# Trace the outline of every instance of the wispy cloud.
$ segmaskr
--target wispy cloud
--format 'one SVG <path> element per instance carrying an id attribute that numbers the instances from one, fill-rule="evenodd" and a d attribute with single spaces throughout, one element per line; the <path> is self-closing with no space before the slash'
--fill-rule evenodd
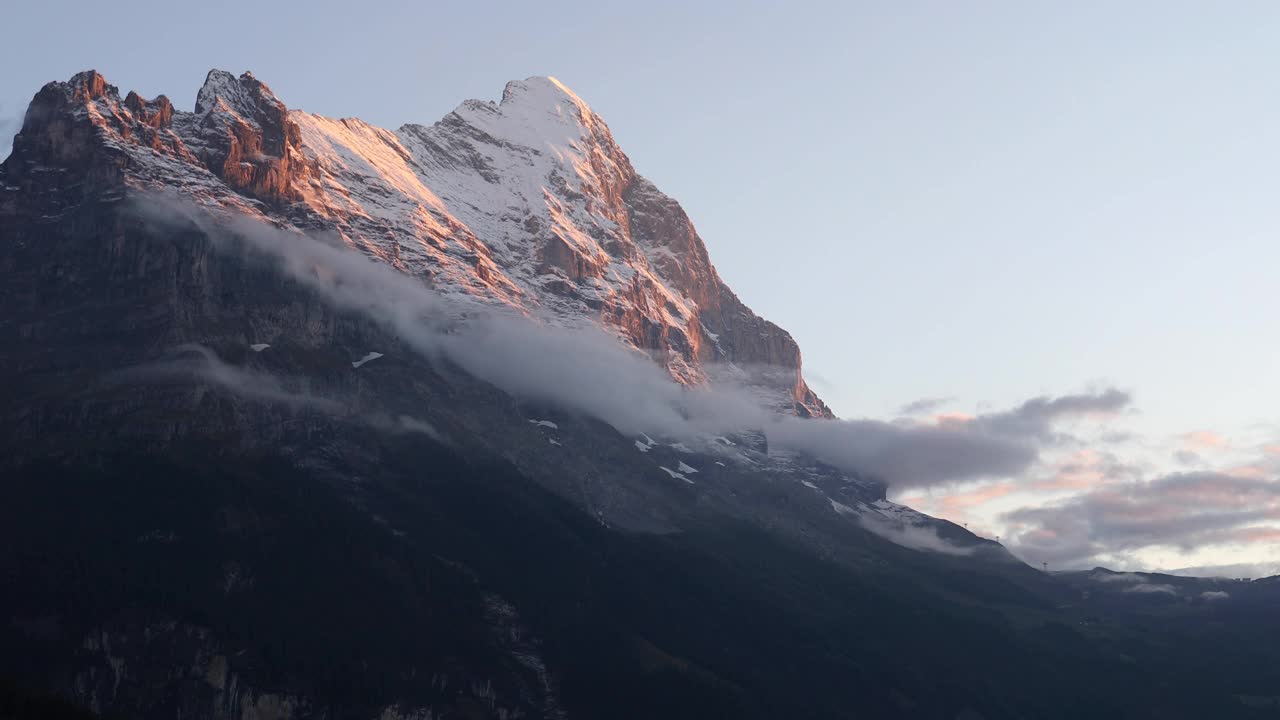
<path id="1" fill-rule="evenodd" d="M 1230 564 L 1192 566 L 1161 570 L 1165 574 L 1184 576 L 1222 578 L 1259 578 L 1280 575 L 1280 563 L 1232 563 Z"/>
<path id="2" fill-rule="evenodd" d="M 953 400 L 949 397 L 937 397 L 935 398 L 923 398 L 915 400 L 904 405 L 899 409 L 898 414 L 905 416 L 927 415 L 934 412 Z"/>
<path id="3" fill-rule="evenodd" d="M 292 408 L 307 408 L 330 414 L 346 414 L 345 405 L 335 400 L 315 395 L 300 389 L 289 389 L 280 379 L 265 373 L 228 364 L 209 348 L 196 344 L 185 344 L 177 347 L 165 358 L 119 371 L 108 379 L 118 382 L 140 382 L 153 383 L 198 381 L 216 386 L 238 396 L 279 404 Z"/>
<path id="4" fill-rule="evenodd" d="M 820 421 L 779 415 L 761 407 L 750 390 L 724 383 L 712 388 L 688 388 L 675 383 L 649 356 L 623 346 L 615 336 L 595 328 L 564 328 L 551 322 L 497 309 L 458 308 L 428 289 L 421 281 L 349 249 L 240 215 L 216 216 L 205 209 L 172 197 L 151 196 L 138 203 L 138 212 L 153 223 L 197 228 L 222 250 L 269 264 L 306 286 L 337 307 L 362 314 L 392 332 L 429 361 L 451 363 L 515 396 L 546 402 L 605 421 L 625 434 L 684 437 L 762 428 L 772 445 L 804 451 L 833 465 L 904 486 L 921 486 L 1021 472 L 1037 460 L 1040 448 L 1061 438 L 1053 426 L 1061 419 L 1117 411 L 1129 402 L 1128 395 L 1118 390 L 1033 399 L 1006 411 L 965 418 L 948 417 L 931 422 L 890 423 L 871 419 Z"/>
<path id="5" fill-rule="evenodd" d="M 901 546 L 916 550 L 952 555 L 972 555 L 976 548 L 959 546 L 941 537 L 935 527 L 914 525 L 882 519 L 870 514 L 859 516 L 858 523 L 869 532 Z"/>
<path id="6" fill-rule="evenodd" d="M 1217 472 L 1191 472 L 1166 474 L 1152 480 L 1110 484 L 1051 505 L 1018 509 L 1007 514 L 1006 519 L 1018 529 L 1011 541 L 1022 554 L 1066 565 L 1086 565 L 1102 554 L 1166 547 L 1187 551 L 1211 545 L 1271 544 L 1280 539 L 1280 482 Z"/>
<path id="7" fill-rule="evenodd" d="M 253 401 L 279 405 L 294 410 L 305 410 L 339 417 L 389 433 L 422 434 L 442 443 L 450 443 L 448 439 L 428 422 L 405 414 L 392 415 L 382 411 L 355 407 L 341 400 L 311 392 L 305 379 L 279 377 L 260 371 L 233 365 L 225 361 L 209 348 L 198 344 L 185 344 L 175 348 L 165 357 L 118 371 L 107 378 L 109 382 L 148 384 L 176 383 L 210 385 L 231 395 Z"/>

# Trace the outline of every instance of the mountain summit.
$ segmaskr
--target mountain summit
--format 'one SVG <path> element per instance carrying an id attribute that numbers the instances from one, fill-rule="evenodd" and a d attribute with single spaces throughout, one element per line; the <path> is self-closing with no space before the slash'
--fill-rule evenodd
<path id="1" fill-rule="evenodd" d="M 557 79 L 538 77 L 507 83 L 499 103 L 469 99 L 437 123 L 388 131 L 355 119 L 335 119 L 287 108 L 268 86 L 247 72 L 239 76 L 213 69 L 198 93 L 194 112 L 177 111 L 164 96 L 148 101 L 132 92 L 122 101 L 118 90 L 93 70 L 45 86 L 33 101 L 5 170 L 12 190 L 53 180 L 44 169 L 67 157 L 96 168 L 80 189 L 92 193 L 113 182 L 140 189 L 171 188 L 204 204 L 242 211 L 297 230 L 335 232 L 345 243 L 430 283 L 438 292 L 509 306 L 568 325 L 596 322 L 659 361 L 680 383 L 697 384 L 727 376 L 757 388 L 770 405 L 804 416 L 831 416 L 831 412 L 802 379 L 800 349 L 788 333 L 750 311 L 719 277 L 694 226 L 680 205 L 636 172 L 601 117 Z"/>

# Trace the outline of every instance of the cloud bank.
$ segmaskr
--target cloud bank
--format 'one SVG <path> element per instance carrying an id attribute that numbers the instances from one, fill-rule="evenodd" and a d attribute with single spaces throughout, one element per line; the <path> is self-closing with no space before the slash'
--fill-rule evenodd
<path id="1" fill-rule="evenodd" d="M 1056 504 L 1018 509 L 1007 514 L 1006 519 L 1021 528 L 1011 540 L 1021 552 L 1056 564 L 1081 565 L 1100 554 L 1130 552 L 1153 547 L 1170 547 L 1185 551 L 1212 545 L 1280 543 L 1280 530 L 1274 526 L 1280 519 L 1280 482 L 1221 472 L 1204 471 L 1166 474 L 1152 480 L 1105 484 Z"/>
<path id="2" fill-rule="evenodd" d="M 675 383 L 652 359 L 597 327 L 562 327 L 552 318 L 528 317 L 504 310 L 446 300 L 412 277 L 351 249 L 241 215 L 221 215 L 172 196 L 151 195 L 136 203 L 138 215 L 163 229 L 196 229 L 211 240 L 217 249 L 268 264 L 319 294 L 335 307 L 361 314 L 387 329 L 428 360 L 452 364 L 514 396 L 548 403 L 602 420 L 624 433 L 678 438 L 727 434 L 746 429 L 764 430 L 772 446 L 801 451 L 847 471 L 873 476 L 895 486 L 918 487 L 1021 472 L 1037 461 L 1041 449 L 1063 440 L 1054 424 L 1069 418 L 1117 412 L 1131 401 L 1119 390 L 1033 399 L 1009 410 L 962 418 L 950 417 L 930 421 L 812 420 L 780 415 L 762 407 L 748 389 L 719 383 L 714 388 L 690 388 Z M 235 378 L 241 388 L 266 398 L 286 399 L 262 378 Z M 209 377 L 217 382 L 229 369 L 212 364 Z"/>

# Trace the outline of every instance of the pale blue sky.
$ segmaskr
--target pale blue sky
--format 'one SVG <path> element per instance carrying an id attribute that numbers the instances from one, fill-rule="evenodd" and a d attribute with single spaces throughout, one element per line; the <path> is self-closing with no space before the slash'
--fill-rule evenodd
<path id="1" fill-rule="evenodd" d="M 190 108 L 207 69 L 251 70 L 293 107 L 385 125 L 435 121 L 466 97 L 497 99 L 506 80 L 548 74 L 558 77 L 603 115 L 638 169 L 681 202 L 695 221 L 719 270 L 749 305 L 791 331 L 801 343 L 815 388 L 844 416 L 885 416 L 916 397 L 953 397 L 953 410 L 1010 405 L 1030 396 L 1112 384 L 1134 392 L 1139 415 L 1128 426 L 1154 441 L 1201 429 L 1252 442 L 1278 417 L 1280 358 L 1276 279 L 1280 261 L 1280 4 L 1272 2 L 945 2 L 631 3 L 215 2 L 116 1 L 108 7 L 88 2 L 25 3 L 2 11 L 10 31 L 0 52 L 0 123 L 17 116 L 41 84 L 93 66 L 114 84 Z"/>
<path id="2" fill-rule="evenodd" d="M 1274 77 L 1280 37 L 1280 6 L 1273 3 L 1084 2 L 703 3 L 488 3 L 121 2 L 25 4 L 5 10 L 12 31 L 0 52 L 0 117 L 15 117 L 42 83 L 93 66 L 115 84 L 151 95 L 163 92 L 186 108 L 209 67 L 254 71 L 295 107 L 388 125 L 436 120 L 466 97 L 497 98 L 506 80 L 544 73 L 559 77 L 603 114 L 638 168 L 686 205 L 721 271 L 748 303 L 797 335 L 824 395 L 844 414 L 882 415 L 917 396 L 956 396 L 960 405 L 1005 404 L 1037 392 L 1064 392 L 1103 380 L 1135 390 L 1143 413 L 1168 430 L 1271 420 L 1268 398 L 1280 397 L 1280 347 L 1274 321 L 1276 231 L 1280 225 L 1280 82 Z"/>

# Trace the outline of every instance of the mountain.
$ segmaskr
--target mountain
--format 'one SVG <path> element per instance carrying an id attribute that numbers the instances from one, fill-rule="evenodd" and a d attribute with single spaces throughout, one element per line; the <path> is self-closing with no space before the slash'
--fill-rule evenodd
<path id="1" fill-rule="evenodd" d="M 678 204 L 636 173 L 601 118 L 554 77 L 508 83 L 500 103 L 468 101 L 433 126 L 407 125 L 392 133 L 355 119 L 337 120 L 289 109 L 259 79 L 210 71 L 191 113 L 176 110 L 164 95 L 148 102 L 133 92 L 124 97 L 97 72 L 83 72 L 65 83 L 50 83 L 34 98 L 6 169 L 10 192 L 33 191 L 49 180 L 48 164 L 78 155 L 101 171 L 78 188 L 85 198 L 110 185 L 174 189 L 203 203 L 234 209 L 307 231 L 336 233 L 345 243 L 424 280 L 438 292 L 542 313 L 565 323 L 601 323 L 636 348 L 652 353 L 680 383 L 704 383 L 715 364 L 759 383 L 781 405 L 803 415 L 830 416 L 830 411 L 803 381 L 799 348 L 789 334 L 749 310 L 718 276 L 690 220 Z"/>
<path id="2" fill-rule="evenodd" d="M 887 501 L 882 482 L 771 446 L 762 432 L 668 436 L 625 429 L 537 387 L 513 389 L 483 371 L 498 365 L 558 364 L 603 351 L 575 331 L 601 331 L 643 367 L 699 390 L 746 385 L 756 401 L 817 424 L 832 413 L 804 383 L 796 342 L 748 309 L 720 280 L 685 212 L 635 172 L 601 118 L 553 78 L 508 83 L 500 103 L 468 101 L 438 123 L 390 131 L 290 110 L 254 76 L 211 71 L 191 113 L 114 88 L 92 70 L 39 90 L 0 174 L 0 549 L 0 716 L 260 718 L 1257 717 L 1280 701 L 1273 583 L 1168 593 L 1097 592 L 1095 577 L 1050 577 L 959 527 Z M 495 324 L 466 358 L 450 351 L 489 310 L 527 318 L 527 324 Z M 650 391 L 592 385 L 570 372 L 555 377 L 642 407 Z"/>

